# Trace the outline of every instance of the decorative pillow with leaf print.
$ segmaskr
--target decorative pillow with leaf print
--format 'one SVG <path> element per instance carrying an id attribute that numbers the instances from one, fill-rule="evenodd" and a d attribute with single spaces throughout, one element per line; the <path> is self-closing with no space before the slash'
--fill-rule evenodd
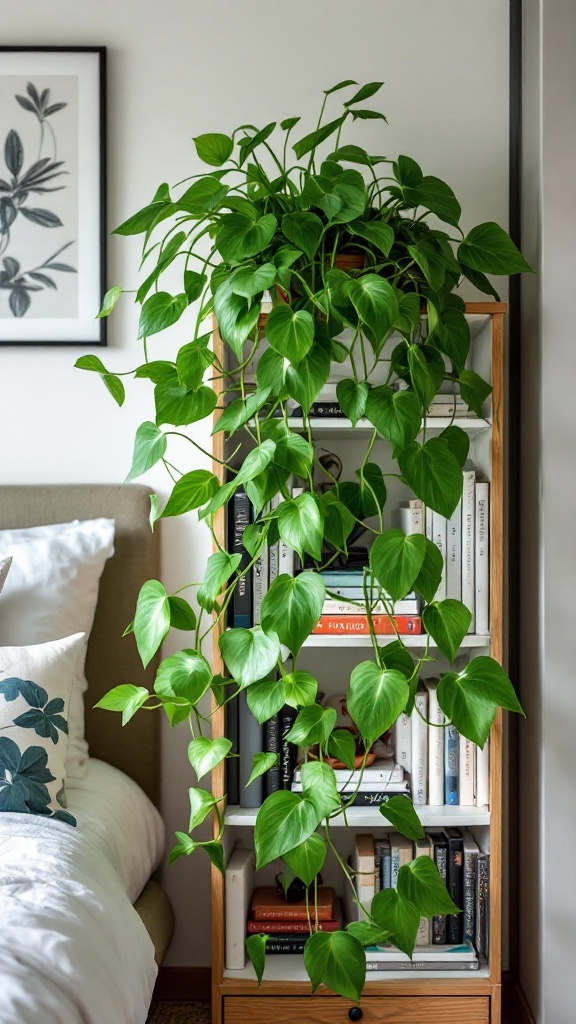
<path id="1" fill-rule="evenodd" d="M 82 651 L 85 634 L 79 633 L 73 636 L 47 643 L 25 647 L 0 647 L 0 812 L 30 813 L 53 818 L 74 826 L 77 820 L 66 811 L 65 782 L 65 768 L 68 737 L 68 708 L 76 664 Z"/>

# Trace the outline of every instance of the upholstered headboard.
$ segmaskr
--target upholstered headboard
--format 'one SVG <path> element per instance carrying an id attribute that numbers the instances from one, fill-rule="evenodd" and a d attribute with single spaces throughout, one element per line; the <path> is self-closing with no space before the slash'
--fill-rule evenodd
<path id="1" fill-rule="evenodd" d="M 8 486 L 0 487 L 0 529 L 26 527 L 100 517 L 112 518 L 116 521 L 115 554 L 106 564 L 101 581 L 95 620 L 88 647 L 86 670 L 89 688 L 85 698 L 86 732 L 91 755 L 113 764 L 135 780 L 157 805 L 160 794 L 160 756 L 159 741 L 160 721 L 158 713 L 138 713 L 124 729 L 118 715 L 92 707 L 111 686 L 129 682 L 151 688 L 156 668 L 156 662 L 143 669 L 132 634 L 122 638 L 123 631 L 133 618 L 138 592 L 144 581 L 159 575 L 159 532 L 152 533 L 149 524 L 149 489 L 133 484 L 121 487 L 117 485 L 66 485 Z"/>

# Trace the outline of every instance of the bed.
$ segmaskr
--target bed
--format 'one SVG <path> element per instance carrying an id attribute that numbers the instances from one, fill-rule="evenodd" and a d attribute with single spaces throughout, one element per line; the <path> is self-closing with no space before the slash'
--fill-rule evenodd
<path id="1" fill-rule="evenodd" d="M 82 777 L 66 780 L 67 811 L 60 818 L 18 813 L 0 813 L 0 1024 L 144 1024 L 157 972 L 170 941 L 174 924 L 173 911 L 160 885 L 151 878 L 164 856 L 164 830 L 157 808 L 160 792 L 159 715 L 139 714 L 122 730 L 120 716 L 92 707 L 111 686 L 128 681 L 151 687 L 157 664 L 143 670 L 132 636 L 122 639 L 123 628 L 131 621 L 141 583 L 159 573 L 159 539 L 149 528 L 149 491 L 142 486 L 59 485 L 0 487 L 0 532 L 102 517 L 115 520 L 114 555 L 107 559 L 100 581 L 95 617 L 88 641 L 86 668 L 89 689 L 85 699 L 86 733 L 90 754 Z M 12 643 L 1 636 L 2 602 L 8 595 L 8 582 L 0 602 L 0 644 Z M 72 829 L 64 817 L 71 814 L 78 824 Z"/>

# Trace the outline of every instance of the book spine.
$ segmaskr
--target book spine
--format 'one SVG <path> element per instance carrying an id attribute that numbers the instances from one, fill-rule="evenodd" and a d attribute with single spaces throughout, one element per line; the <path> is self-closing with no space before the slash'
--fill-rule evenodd
<path id="1" fill-rule="evenodd" d="M 448 847 L 446 842 L 434 842 L 434 859 L 440 876 L 443 882 L 447 885 L 448 858 Z M 432 919 L 432 940 L 433 944 L 438 945 L 446 944 L 447 939 L 446 926 L 446 919 L 445 915 L 435 915 Z"/>
<path id="2" fill-rule="evenodd" d="M 468 632 L 475 633 L 475 556 L 474 552 L 475 536 L 475 470 L 467 471 L 466 469 L 463 473 L 462 518 L 462 592 L 461 601 L 469 610 L 472 616 Z"/>
<path id="3" fill-rule="evenodd" d="M 245 940 L 245 924 L 253 884 L 254 870 L 251 852 L 234 850 L 225 871 L 224 885 L 225 894 L 225 968 L 231 970 L 242 970 L 246 963 Z"/>
<path id="4" fill-rule="evenodd" d="M 280 550 L 280 541 L 278 540 L 269 546 L 268 553 L 268 583 L 270 587 L 279 574 Z M 272 497 L 270 504 L 270 511 L 273 512 L 277 509 L 282 496 L 278 493 Z"/>
<path id="5" fill-rule="evenodd" d="M 370 631 L 367 616 L 363 615 L 322 615 L 312 634 L 329 635 L 347 634 L 364 635 L 369 635 Z M 422 631 L 421 616 L 413 616 L 399 615 L 392 617 L 385 615 L 375 615 L 372 620 L 375 635 L 391 635 L 397 632 L 402 635 L 420 635 Z"/>
<path id="6" fill-rule="evenodd" d="M 448 891 L 451 898 L 458 908 L 463 909 L 463 837 L 449 837 L 448 864 Z M 463 940 L 463 914 L 447 914 L 447 942 L 453 944 L 460 944 Z"/>
<path id="7" fill-rule="evenodd" d="M 446 577 L 446 588 L 447 598 L 460 601 L 462 593 L 462 500 L 461 498 L 452 516 L 447 523 Z"/>
<path id="8" fill-rule="evenodd" d="M 412 734 L 410 717 L 403 712 L 394 723 L 393 730 L 394 756 L 397 764 L 407 773 L 411 773 L 412 757 Z"/>
<path id="9" fill-rule="evenodd" d="M 479 955 L 488 958 L 489 952 L 489 891 L 490 887 L 489 876 L 489 869 L 490 859 L 489 854 L 480 853 L 476 860 L 476 947 Z"/>
<path id="10" fill-rule="evenodd" d="M 268 549 L 265 545 L 260 552 L 252 570 L 253 574 L 253 625 L 261 624 L 261 607 L 263 599 L 268 589 L 269 555 Z"/>
<path id="11" fill-rule="evenodd" d="M 252 715 L 246 700 L 246 694 L 243 690 L 238 696 L 239 706 L 239 802 L 241 807 L 250 808 L 258 808 L 262 805 L 264 788 L 262 776 L 258 777 L 246 788 L 246 784 L 251 774 L 254 755 L 263 751 L 263 728 Z"/>
<path id="12" fill-rule="evenodd" d="M 475 806 L 476 764 L 476 746 L 472 741 L 460 734 L 459 739 L 459 760 L 458 783 L 458 801 L 460 805 L 469 806 Z"/>
<path id="13" fill-rule="evenodd" d="M 297 752 L 297 748 L 285 738 L 292 727 L 297 716 L 296 710 L 286 704 L 280 713 L 281 742 L 280 761 L 280 788 L 289 790 L 291 787 L 296 760 Z"/>
<path id="14" fill-rule="evenodd" d="M 411 717 L 411 728 L 412 732 L 411 745 L 412 750 L 411 759 L 411 780 L 412 800 L 415 805 L 423 805 L 427 803 L 428 748 L 428 726 L 421 716 L 427 719 L 427 694 L 418 692 L 415 697 L 415 707 Z"/>
<path id="15" fill-rule="evenodd" d="M 391 867 L 390 888 L 397 889 L 398 876 L 401 865 L 400 858 L 400 851 L 398 847 L 391 846 Z"/>
<path id="16" fill-rule="evenodd" d="M 309 414 L 310 417 L 327 418 L 346 418 L 341 406 L 338 402 L 314 402 L 311 406 Z M 298 405 L 291 414 L 291 416 L 302 418 L 302 408 Z"/>
<path id="17" fill-rule="evenodd" d="M 295 552 L 287 543 L 280 538 L 279 543 L 278 575 L 287 574 L 294 577 L 295 572 Z M 276 508 L 284 499 L 282 495 L 278 495 L 278 500 L 275 498 L 272 499 L 273 505 L 276 500 Z M 292 483 L 290 477 L 286 485 L 289 492 L 291 491 Z"/>
<path id="18" fill-rule="evenodd" d="M 445 730 L 444 743 L 444 803 L 447 805 L 457 805 L 459 801 L 458 779 L 459 761 L 459 733 L 453 725 L 449 725 Z"/>
<path id="19" fill-rule="evenodd" d="M 240 569 L 246 568 L 250 561 L 250 557 L 242 542 L 244 530 L 249 525 L 251 517 L 251 507 L 249 499 L 243 487 L 241 486 L 236 490 L 230 509 L 231 520 L 230 527 L 231 551 L 241 555 Z M 252 574 L 248 572 L 240 576 L 233 594 L 231 624 L 235 628 L 250 628 L 252 624 Z"/>
<path id="20" fill-rule="evenodd" d="M 490 759 L 489 750 L 489 738 L 483 748 L 478 747 L 476 751 L 476 802 L 477 806 L 489 806 L 490 802 L 490 778 L 489 763 Z"/>
<path id="21" fill-rule="evenodd" d="M 412 961 L 374 961 L 367 959 L 366 964 L 366 971 L 374 973 L 378 972 L 399 971 L 409 973 L 415 971 L 424 972 L 428 971 L 441 972 L 455 971 L 460 972 L 479 970 L 479 962 L 476 960 L 460 962 L 456 961 L 441 962 L 431 961 L 419 961 L 416 954 Z M 371 956 L 368 951 L 367 956 Z"/>
<path id="22" fill-rule="evenodd" d="M 431 943 L 431 920 L 425 916 L 421 916 L 416 938 L 416 946 L 429 946 Z M 429 839 L 416 841 L 415 848 L 415 854 L 416 858 L 425 856 L 433 859 L 433 847 Z"/>
<path id="23" fill-rule="evenodd" d="M 281 768 L 280 764 L 281 744 L 281 723 L 279 714 L 266 722 L 264 726 L 264 737 L 265 751 L 269 753 L 273 753 L 277 755 L 278 759 L 277 763 L 265 773 L 264 780 L 264 785 L 265 795 L 267 796 L 281 788 Z"/>
<path id="24" fill-rule="evenodd" d="M 322 615 L 353 615 L 364 614 L 365 610 L 365 603 L 362 596 L 357 603 L 342 600 L 326 599 L 323 604 Z M 394 604 L 394 612 L 395 616 L 405 615 L 410 616 L 419 616 L 419 604 L 418 600 L 400 600 Z M 373 615 L 386 615 L 387 613 L 384 603 L 379 601 L 371 609 Z"/>
<path id="25" fill-rule="evenodd" d="M 445 600 L 447 595 L 447 579 L 446 560 L 447 538 L 447 520 L 435 511 L 432 511 L 432 540 L 440 552 L 443 566 L 440 581 L 434 600 L 439 601 Z"/>
<path id="26" fill-rule="evenodd" d="M 436 685 L 428 685 L 429 706 L 428 717 L 432 724 L 428 730 L 428 803 L 432 806 L 444 806 L 444 739 L 445 729 L 440 727 L 445 723 L 445 716 L 438 702 Z"/>
<path id="27" fill-rule="evenodd" d="M 247 921 L 247 930 L 248 934 L 258 934 L 267 933 L 280 935 L 283 937 L 296 935 L 304 935 L 308 937 L 310 930 L 308 921 L 262 919 L 257 921 Z M 319 921 L 318 922 L 318 930 L 329 932 L 338 930 L 340 926 L 340 922 L 336 920 Z M 313 907 L 310 912 L 313 918 Z"/>
<path id="28" fill-rule="evenodd" d="M 228 702 L 225 709 L 226 719 L 226 734 L 233 744 L 229 753 L 238 755 L 239 751 L 239 698 L 237 697 Z M 227 801 L 229 805 L 239 805 L 239 760 L 238 756 L 226 758 L 226 775 Z"/>
<path id="29" fill-rule="evenodd" d="M 387 889 L 391 888 L 391 850 L 388 844 L 384 851 L 382 860 L 380 885 L 381 889 Z"/>
<path id="30" fill-rule="evenodd" d="M 307 938 L 298 939 L 294 942 L 284 939 L 271 938 L 267 940 L 265 950 L 266 955 L 287 954 L 303 954 Z"/>
<path id="31" fill-rule="evenodd" d="M 425 506 L 423 510 L 424 524 L 424 533 L 426 537 L 429 541 L 433 542 L 433 510 Z"/>
<path id="32" fill-rule="evenodd" d="M 380 790 L 362 791 L 357 792 L 352 803 L 348 806 L 363 806 L 367 807 L 374 806 L 378 806 L 390 798 L 391 796 L 398 795 L 398 790 L 392 790 L 388 787 Z M 401 795 L 411 796 L 407 790 L 403 790 Z M 343 799 L 347 799 L 346 794 L 343 794 Z"/>
<path id="33" fill-rule="evenodd" d="M 485 635 L 489 633 L 489 483 L 478 482 L 476 486 L 475 525 L 475 629 L 476 633 Z"/>
<path id="34" fill-rule="evenodd" d="M 464 941 L 474 942 L 476 931 L 476 866 L 477 858 L 479 854 L 478 847 L 472 842 L 465 840 L 464 847 L 463 888 L 463 931 Z"/>

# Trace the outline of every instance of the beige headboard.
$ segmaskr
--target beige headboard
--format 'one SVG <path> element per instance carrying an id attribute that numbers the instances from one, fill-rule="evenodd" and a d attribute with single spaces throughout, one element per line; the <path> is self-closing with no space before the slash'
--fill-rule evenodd
<path id="1" fill-rule="evenodd" d="M 115 555 L 107 563 L 102 577 L 95 620 L 89 643 L 86 670 L 89 687 L 85 700 L 87 737 L 91 755 L 115 765 L 135 780 L 157 805 L 160 794 L 160 712 L 139 713 L 122 729 L 119 714 L 93 709 L 94 705 L 108 689 L 123 682 L 152 687 L 157 662 L 153 662 L 145 671 L 138 655 L 133 635 L 122 637 L 124 629 L 133 618 L 137 596 L 143 581 L 159 576 L 159 539 L 157 530 L 152 534 L 149 524 L 149 489 L 132 484 L 121 487 L 117 485 L 66 485 L 8 486 L 0 487 L 0 529 L 25 527 L 99 517 L 113 518 L 116 522 Z"/>

